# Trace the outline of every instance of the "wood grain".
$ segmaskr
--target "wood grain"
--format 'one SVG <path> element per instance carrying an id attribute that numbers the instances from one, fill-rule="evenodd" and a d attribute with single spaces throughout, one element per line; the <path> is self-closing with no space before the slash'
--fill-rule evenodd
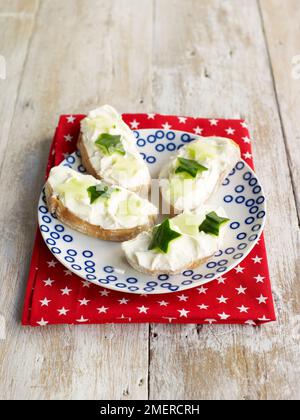
<path id="1" fill-rule="evenodd" d="M 6 80 L 0 80 L 0 140 L 0 168 L 3 160 L 5 150 L 7 146 L 9 133 L 19 89 L 24 64 L 26 60 L 27 49 L 32 35 L 34 24 L 34 19 L 37 11 L 38 1 L 13 1 L 5 0 L 0 3 L 0 26 L 1 30 L 0 45 L 0 55 L 4 57 L 6 64 Z"/>
<path id="2" fill-rule="evenodd" d="M 223 117 L 242 116 L 248 121 L 253 137 L 253 145 L 257 171 L 265 188 L 268 199 L 269 217 L 265 232 L 269 251 L 270 268 L 279 320 L 277 324 L 265 326 L 254 330 L 242 327 L 210 327 L 159 325 L 152 325 L 150 361 L 150 397 L 174 399 L 289 399 L 299 397 L 299 326 L 299 289 L 297 285 L 298 271 L 299 230 L 287 158 L 265 40 L 262 28 L 259 10 L 255 1 L 243 0 L 226 2 L 214 0 L 203 2 L 189 0 L 184 2 L 174 0 L 157 2 L 155 15 L 154 74 L 154 107 L 160 111 L 180 114 Z M 282 226 L 291 226 L 283 231 Z"/>
<path id="3" fill-rule="evenodd" d="M 283 1 L 285 0 L 261 0 L 260 4 L 265 31 L 269 52 L 275 87 L 281 119 L 283 133 L 286 144 L 287 153 L 291 177 L 298 210 L 298 217 L 300 221 L 300 188 L 299 184 L 300 178 L 300 133 L 299 120 L 300 98 L 300 12 L 299 1 L 295 0 Z"/>
<path id="4" fill-rule="evenodd" d="M 134 19 L 139 1 L 131 1 L 129 8 L 126 1 L 70 0 L 46 0 L 41 3 L 35 23 L 35 29 L 28 46 L 12 123 L 8 135 L 8 144 L 0 176 L 1 196 L 6 198 L 0 202 L 1 225 L 0 274 L 1 281 L 0 310 L 7 320 L 7 339 L 0 344 L 0 396 L 4 398 L 45 399 L 53 398 L 132 399 L 147 398 L 148 352 L 148 325 L 110 326 L 92 326 L 87 328 L 51 327 L 47 330 L 20 328 L 20 314 L 36 222 L 36 203 L 43 181 L 50 140 L 60 113 L 85 112 L 100 103 L 110 102 L 120 109 L 141 109 L 151 106 L 151 66 L 146 51 L 151 50 L 151 28 L 148 24 L 148 14 L 152 15 L 151 2 L 147 0 L 139 13 L 139 19 Z M 135 45 L 132 40 L 141 38 Z M 142 97 L 144 104 L 139 103 Z"/>
<path id="5" fill-rule="evenodd" d="M 299 136 L 297 125 L 299 110 L 299 81 L 289 78 L 291 57 L 299 53 L 299 8 L 296 0 L 206 0 L 142 0 L 104 0 L 2 0 L 0 4 L 0 53 L 7 58 L 9 71 L 6 81 L 0 80 L 0 191 L 5 200 L 0 201 L 1 242 L 0 251 L 0 313 L 5 314 L 8 338 L 0 343 L 0 399 L 163 399 L 296 399 L 300 397 L 299 368 L 300 314 L 299 269 L 299 230 L 294 193 L 299 203 Z M 251 130 L 256 167 L 268 198 L 269 216 L 265 232 L 269 254 L 270 269 L 279 322 L 256 329 L 233 326 L 151 325 L 150 338 L 148 325 L 55 326 L 44 329 L 20 328 L 20 316 L 36 221 L 36 203 L 42 183 L 51 138 L 59 114 L 82 112 L 103 103 L 110 103 L 122 111 L 151 111 L 186 115 L 247 118 Z"/>

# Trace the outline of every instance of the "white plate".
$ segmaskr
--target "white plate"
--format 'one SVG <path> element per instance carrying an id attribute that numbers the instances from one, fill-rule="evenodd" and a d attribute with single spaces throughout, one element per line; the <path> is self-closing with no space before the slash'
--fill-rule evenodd
<path id="1" fill-rule="evenodd" d="M 252 249 L 258 240 L 263 229 L 266 215 L 265 198 L 261 185 L 257 177 L 251 169 L 244 161 L 240 161 L 230 173 L 219 190 L 212 199 L 211 204 L 223 206 L 231 221 L 223 246 L 208 262 L 194 270 L 186 270 L 181 275 L 171 276 L 163 274 L 152 278 L 136 271 L 129 266 L 124 257 L 119 243 L 108 242 L 86 236 L 64 225 L 48 212 L 43 192 L 40 197 L 38 215 L 39 224 L 42 235 L 48 247 L 55 256 L 64 266 L 84 279 L 101 286 L 114 290 L 132 293 L 160 294 L 186 290 L 209 282 L 224 274 L 240 263 Z M 160 169 L 173 152 L 195 138 L 191 134 L 179 131 L 170 131 L 151 129 L 135 131 L 138 146 L 151 171 L 152 178 L 156 179 Z M 81 163 L 80 156 L 77 151 L 61 163 L 83 173 L 86 171 Z"/>

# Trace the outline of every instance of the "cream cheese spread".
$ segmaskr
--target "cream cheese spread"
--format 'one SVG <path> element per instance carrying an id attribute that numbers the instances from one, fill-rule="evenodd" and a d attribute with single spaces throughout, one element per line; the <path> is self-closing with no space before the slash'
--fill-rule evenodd
<path id="1" fill-rule="evenodd" d="M 90 112 L 81 122 L 81 131 L 84 144 L 90 161 L 95 170 L 104 181 L 110 184 L 117 184 L 129 189 L 135 189 L 140 186 L 150 184 L 150 175 L 147 166 L 143 160 L 136 147 L 135 137 L 133 133 L 114 108 L 108 105 L 105 105 Z M 121 136 L 120 140 L 125 152 L 124 156 L 117 153 L 109 155 L 104 155 L 95 143 L 101 134 L 107 134 L 117 136 Z"/>
<path id="2" fill-rule="evenodd" d="M 92 204 L 88 190 L 89 187 L 103 185 L 107 185 L 102 182 L 89 175 L 83 175 L 67 167 L 62 166 L 58 166 L 51 169 L 48 181 L 53 190 L 53 194 L 58 197 L 64 206 L 81 219 L 95 225 L 100 226 L 105 229 L 128 229 L 149 223 L 149 216 L 157 215 L 158 211 L 156 207 L 147 200 L 140 197 L 133 192 L 118 186 L 110 186 L 110 198 L 101 197 L 97 198 Z"/>
<path id="3" fill-rule="evenodd" d="M 170 159 L 169 163 L 164 166 L 159 174 L 161 192 L 163 197 L 166 202 L 171 204 L 175 209 L 180 211 L 187 210 L 192 210 L 206 202 L 217 186 L 220 178 L 224 178 L 240 158 L 240 154 L 238 146 L 234 144 L 232 140 L 220 137 L 199 137 L 198 139 L 186 145 L 180 149 L 178 154 Z M 199 173 L 193 178 L 185 173 L 174 173 L 178 165 L 178 158 L 183 158 L 195 161 L 208 169 Z"/>
<path id="4" fill-rule="evenodd" d="M 147 232 L 143 232 L 133 239 L 122 243 L 122 248 L 129 262 L 131 261 L 142 269 L 153 271 L 169 272 L 183 269 L 192 263 L 211 256 L 220 249 L 226 232 L 226 225 L 220 226 L 219 237 L 199 231 L 199 227 L 208 213 L 214 211 L 221 217 L 227 217 L 225 211 L 222 207 L 210 207 L 204 206 L 193 212 L 185 212 L 169 220 L 172 229 L 180 233 L 180 237 L 170 242 L 168 253 L 163 253 L 157 250 L 148 250 L 152 236 L 152 230 Z"/>

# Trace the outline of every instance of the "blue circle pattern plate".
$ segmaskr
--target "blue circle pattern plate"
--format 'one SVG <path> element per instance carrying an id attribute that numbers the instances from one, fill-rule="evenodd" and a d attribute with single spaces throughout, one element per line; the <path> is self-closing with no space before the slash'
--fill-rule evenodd
<path id="1" fill-rule="evenodd" d="M 253 248 L 262 232 L 266 216 L 265 199 L 260 183 L 253 171 L 244 161 L 239 161 L 228 175 L 219 190 L 210 202 L 214 205 L 223 206 L 231 221 L 225 238 L 224 245 L 207 263 L 193 270 L 186 270 L 181 275 L 171 276 L 164 274 L 152 278 L 136 271 L 129 266 L 124 257 L 119 243 L 108 242 L 89 237 L 75 231 L 58 221 L 54 215 L 50 214 L 46 206 L 43 191 L 40 197 L 38 208 L 38 217 L 41 233 L 48 247 L 58 260 L 70 270 L 84 279 L 93 283 L 113 290 L 131 293 L 160 294 L 181 291 L 201 285 L 211 281 L 226 273 L 241 262 Z M 181 147 L 195 138 L 192 134 L 179 131 L 171 131 L 147 129 L 134 132 L 139 150 L 149 167 L 153 179 L 157 178 L 160 169 L 173 153 Z M 61 164 L 83 173 L 87 172 L 81 163 L 79 151 L 66 158 Z"/>

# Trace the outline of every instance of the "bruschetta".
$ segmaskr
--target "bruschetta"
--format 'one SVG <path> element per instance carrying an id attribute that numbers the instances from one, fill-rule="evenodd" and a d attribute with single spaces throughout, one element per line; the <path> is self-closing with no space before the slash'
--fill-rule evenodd
<path id="1" fill-rule="evenodd" d="M 46 199 L 49 211 L 55 214 L 59 220 L 74 229 L 90 236 L 109 241 L 123 241 L 134 237 L 139 233 L 150 228 L 155 222 L 158 211 L 156 207 L 147 200 L 142 198 L 135 193 L 118 186 L 110 186 L 92 176 L 81 174 L 67 167 L 62 166 L 58 166 L 51 169 L 45 188 Z"/>
<path id="2" fill-rule="evenodd" d="M 200 137 L 182 147 L 176 155 L 171 157 L 169 161 L 162 169 L 159 175 L 159 182 L 161 194 L 164 202 L 169 206 L 171 214 L 180 212 L 186 210 L 192 210 L 206 203 L 218 187 L 240 158 L 240 150 L 238 145 L 231 139 L 220 137 Z"/>
<path id="3" fill-rule="evenodd" d="M 195 212 L 185 212 L 170 219 L 165 219 L 163 223 L 141 233 L 135 238 L 122 244 L 122 248 L 129 264 L 136 270 L 149 275 L 155 276 L 159 274 L 164 274 L 173 275 L 178 274 L 188 269 L 193 269 L 204 263 L 220 249 L 223 241 L 229 219 L 222 207 L 217 208 L 205 206 Z"/>
<path id="4" fill-rule="evenodd" d="M 81 154 L 82 162 L 89 174 L 105 182 L 110 185 L 119 185 L 124 188 L 137 192 L 148 189 L 150 184 L 151 179 L 148 168 L 137 149 L 134 134 L 115 109 L 108 105 L 105 105 L 90 112 L 81 122 L 81 129 L 77 144 L 77 146 Z"/>

